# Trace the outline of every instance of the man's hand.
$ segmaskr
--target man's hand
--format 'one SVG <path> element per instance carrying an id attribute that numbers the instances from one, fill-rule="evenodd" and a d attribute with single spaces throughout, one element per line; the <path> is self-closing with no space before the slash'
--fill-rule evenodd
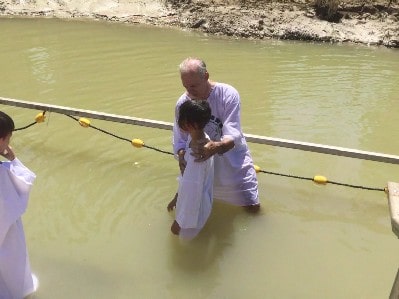
<path id="1" fill-rule="evenodd" d="M 210 141 L 205 144 L 199 152 L 195 154 L 196 160 L 195 158 L 195 162 L 202 162 L 206 160 L 210 157 L 216 154 L 220 154 L 221 155 L 228 151 L 229 150 L 234 147 L 234 141 L 229 139 L 228 140 L 218 141 Z"/>

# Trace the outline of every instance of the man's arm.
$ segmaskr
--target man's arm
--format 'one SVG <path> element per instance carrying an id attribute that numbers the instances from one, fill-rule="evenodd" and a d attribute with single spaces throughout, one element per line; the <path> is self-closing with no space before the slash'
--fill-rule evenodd
<path id="1" fill-rule="evenodd" d="M 195 154 L 196 159 L 194 160 L 197 162 L 201 162 L 206 160 L 210 157 L 216 154 L 220 154 L 221 155 L 225 153 L 231 149 L 234 148 L 234 140 L 233 140 L 229 138 L 225 138 L 221 141 L 212 141 L 212 140 L 205 144 L 202 149 L 199 153 Z"/>

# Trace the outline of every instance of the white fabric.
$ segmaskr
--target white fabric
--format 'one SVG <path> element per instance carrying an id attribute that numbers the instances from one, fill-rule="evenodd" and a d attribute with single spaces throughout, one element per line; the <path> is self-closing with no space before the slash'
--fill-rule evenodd
<path id="1" fill-rule="evenodd" d="M 17 158 L 10 162 L 2 162 L 0 165 L 0 299 L 21 299 L 26 296 L 35 291 L 26 245 L 24 232 L 21 217 L 27 207 L 30 189 L 35 178 L 35 174 L 23 165 Z"/>
<path id="2" fill-rule="evenodd" d="M 201 231 L 210 215 L 213 201 L 213 186 L 214 172 L 213 157 L 203 162 L 195 162 L 194 158 L 191 154 L 191 148 L 186 149 L 185 157 L 187 164 L 183 175 L 179 179 L 179 186 L 176 207 L 176 220 L 181 229 L 179 235 L 183 239 L 192 239 Z"/>
<path id="3" fill-rule="evenodd" d="M 220 141 L 226 138 L 233 139 L 235 147 L 224 154 L 214 156 L 215 171 L 214 190 L 214 198 L 233 204 L 243 206 L 257 204 L 259 203 L 258 194 L 258 184 L 252 159 L 245 138 L 241 129 L 240 118 L 240 98 L 237 90 L 228 84 L 220 83 L 216 83 L 207 100 L 211 108 L 212 114 L 212 118 L 205 128 L 205 132 L 209 135 L 211 140 L 216 141 Z M 175 121 L 173 131 L 173 144 L 175 154 L 180 149 L 184 148 L 189 134 L 179 129 L 177 123 L 179 106 L 184 102 L 190 99 L 185 92 L 177 101 L 175 113 Z"/>

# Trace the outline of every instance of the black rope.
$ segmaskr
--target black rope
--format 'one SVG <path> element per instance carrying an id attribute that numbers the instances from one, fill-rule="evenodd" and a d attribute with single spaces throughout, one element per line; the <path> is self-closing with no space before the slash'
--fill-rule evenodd
<path id="1" fill-rule="evenodd" d="M 309 178 L 297 176 L 284 174 L 272 172 L 262 170 L 258 171 L 261 172 L 269 174 L 281 176 L 300 179 L 306 180 L 310 180 L 313 181 L 313 178 Z"/>
<path id="2" fill-rule="evenodd" d="M 146 148 L 152 149 L 159 152 L 167 154 L 174 155 L 174 153 L 167 151 L 163 151 L 165 150 L 158 149 L 154 147 L 149 146 L 144 144 L 143 147 L 148 147 Z"/>
<path id="3" fill-rule="evenodd" d="M 385 188 L 381 188 L 369 187 L 354 185 L 343 183 L 336 182 L 332 181 L 328 181 L 328 183 L 334 184 L 337 185 L 349 187 L 361 189 L 376 191 L 385 191 Z"/>
<path id="4" fill-rule="evenodd" d="M 32 123 L 23 127 L 14 129 L 14 131 L 17 131 L 26 129 L 36 124 L 37 122 L 36 121 Z"/>
<path id="5" fill-rule="evenodd" d="M 109 135 L 124 141 L 131 143 L 131 140 L 123 137 L 118 136 L 114 134 L 104 130 L 100 128 L 98 128 L 90 124 L 89 123 L 89 127 L 90 127 L 101 132 Z M 171 152 L 166 151 L 159 149 L 143 144 L 142 146 L 159 152 L 168 154 L 173 155 L 175 155 Z M 79 121 L 78 119 L 70 115 L 64 114 L 67 116 L 75 120 L 75 121 Z"/>
<path id="6" fill-rule="evenodd" d="M 90 124 L 89 123 L 89 127 L 90 127 L 104 133 L 112 136 L 121 140 L 122 140 L 126 141 L 130 143 L 132 141 L 128 139 L 123 137 L 118 136 L 114 134 L 101 129 L 94 126 Z M 64 115 L 69 117 L 73 119 L 78 122 L 79 122 L 79 119 L 75 118 L 75 117 L 70 115 L 64 114 Z"/>
<path id="7" fill-rule="evenodd" d="M 384 191 L 385 193 L 385 188 L 367 187 L 365 186 L 355 185 L 343 183 L 332 181 L 328 181 L 327 179 L 327 183 L 343 186 L 348 187 L 368 190 L 375 191 Z M 293 175 L 279 173 L 261 170 L 259 170 L 259 172 L 286 177 L 294 178 L 299 179 L 305 180 L 314 181 L 314 178 L 305 177 Z M 132 142 L 131 140 L 117 135 L 109 132 L 102 129 L 89 124 L 88 126 L 103 133 L 107 134 L 121 140 L 126 141 L 130 143 Z M 142 146 L 159 152 L 167 154 L 174 155 L 174 153 L 167 151 L 162 150 L 154 147 L 143 144 L 142 145 Z M 13 130 L 16 131 L 26 129 L 36 124 L 37 122 L 36 121 L 26 126 L 15 129 Z M 80 120 L 70 115 L 64 114 L 64 115 L 69 117 L 73 119 L 78 122 Z M 43 114 L 46 112 L 45 110 Z"/>
<path id="8" fill-rule="evenodd" d="M 17 131 L 26 129 L 36 124 L 37 123 L 36 119 L 34 123 L 33 121 L 32 123 L 27 125 L 23 127 L 14 129 L 14 131 Z M 43 111 L 43 115 L 45 115 L 46 111 Z"/>
<path id="9" fill-rule="evenodd" d="M 376 191 L 385 191 L 385 188 L 378 188 L 361 186 L 357 185 L 353 185 L 349 184 L 336 182 L 327 180 L 327 183 L 329 183 L 337 185 L 349 187 L 361 189 Z M 284 174 L 272 172 L 261 170 L 258 171 L 269 174 L 282 176 L 306 180 L 314 181 L 314 179 L 313 178 L 297 176 Z"/>

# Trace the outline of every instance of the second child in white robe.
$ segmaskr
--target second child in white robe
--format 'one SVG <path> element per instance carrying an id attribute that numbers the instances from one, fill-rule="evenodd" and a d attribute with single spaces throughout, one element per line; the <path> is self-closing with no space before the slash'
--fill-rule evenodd
<path id="1" fill-rule="evenodd" d="M 13 161 L 0 163 L 0 299 L 21 299 L 35 291 L 37 286 L 37 281 L 34 282 L 34 276 L 32 276 L 21 217 L 27 208 L 30 190 L 36 175 L 27 168 L 16 158 Z"/>

